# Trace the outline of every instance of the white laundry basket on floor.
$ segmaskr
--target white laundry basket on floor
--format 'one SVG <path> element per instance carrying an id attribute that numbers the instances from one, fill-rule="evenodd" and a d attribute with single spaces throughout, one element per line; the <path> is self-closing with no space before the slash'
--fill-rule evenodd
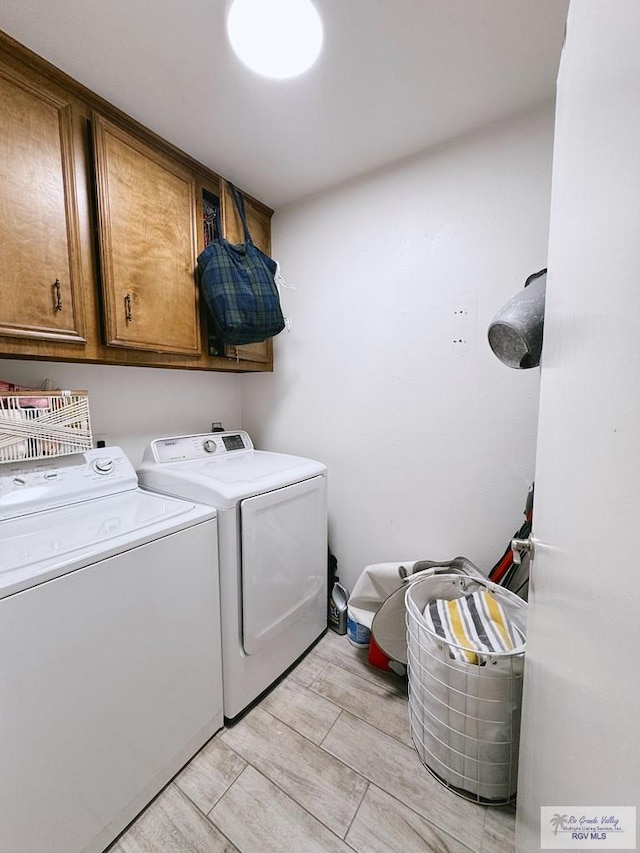
<path id="1" fill-rule="evenodd" d="M 526 625 L 526 603 L 512 593 L 484 579 L 452 575 L 436 575 L 411 583 L 406 594 L 410 729 L 416 749 L 422 761 L 438 780 L 458 794 L 479 803 L 498 805 L 512 802 L 516 792 Z M 448 641 L 434 632 L 424 615 L 425 608 L 435 599 L 450 600 L 471 594 L 482 589 L 490 591 L 500 604 L 519 642 L 511 651 L 479 654 L 477 664 L 454 658 L 454 651 L 468 648 Z"/>

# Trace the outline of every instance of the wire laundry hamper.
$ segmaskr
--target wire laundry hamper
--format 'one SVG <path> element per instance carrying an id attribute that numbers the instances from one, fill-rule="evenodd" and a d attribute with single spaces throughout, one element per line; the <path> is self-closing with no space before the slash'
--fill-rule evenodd
<path id="1" fill-rule="evenodd" d="M 47 458 L 81 452 L 92 447 L 92 437 L 87 393 L 83 391 L 41 391 L 33 390 L 0 395 L 0 463 Z"/>
<path id="2" fill-rule="evenodd" d="M 482 578 L 456 575 L 436 575 L 411 583 L 406 593 L 410 728 L 415 747 L 424 765 L 441 783 L 460 796 L 488 805 L 502 805 L 512 802 L 516 794 L 526 623 L 526 603 L 512 593 Z M 434 632 L 423 615 L 426 607 L 435 599 L 453 600 L 483 589 L 490 591 L 499 602 L 521 644 L 509 651 L 478 653 L 477 664 L 454 658 L 454 650 L 477 651 L 448 641 Z"/>

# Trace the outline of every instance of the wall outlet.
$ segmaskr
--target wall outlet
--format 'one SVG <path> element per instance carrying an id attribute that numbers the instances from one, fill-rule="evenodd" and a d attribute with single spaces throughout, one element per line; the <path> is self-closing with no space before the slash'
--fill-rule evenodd
<path id="1" fill-rule="evenodd" d="M 108 434 L 93 434 L 93 444 L 94 448 L 100 448 L 108 446 L 110 443 L 110 439 Z"/>

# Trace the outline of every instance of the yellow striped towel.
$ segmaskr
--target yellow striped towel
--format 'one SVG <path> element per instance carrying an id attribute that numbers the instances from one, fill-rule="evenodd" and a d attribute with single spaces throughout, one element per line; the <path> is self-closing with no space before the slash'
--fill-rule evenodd
<path id="1" fill-rule="evenodd" d="M 450 653 L 455 659 L 474 664 L 483 664 L 486 660 L 478 653 L 503 652 L 513 650 L 520 642 L 517 633 L 506 615 L 504 609 L 491 591 L 482 589 L 466 596 L 451 600 L 435 599 L 428 603 L 424 611 L 425 620 L 429 629 L 450 644 Z"/>

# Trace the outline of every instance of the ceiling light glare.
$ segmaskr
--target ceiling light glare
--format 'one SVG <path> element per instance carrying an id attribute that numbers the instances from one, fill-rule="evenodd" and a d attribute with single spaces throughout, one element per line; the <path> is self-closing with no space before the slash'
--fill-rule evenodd
<path id="1" fill-rule="evenodd" d="M 227 19 L 227 30 L 232 47 L 242 62 L 258 74 L 277 79 L 285 79 L 302 74 L 315 62 L 321 50 L 323 39 L 323 26 L 319 15 L 311 0 L 233 0 Z"/>

